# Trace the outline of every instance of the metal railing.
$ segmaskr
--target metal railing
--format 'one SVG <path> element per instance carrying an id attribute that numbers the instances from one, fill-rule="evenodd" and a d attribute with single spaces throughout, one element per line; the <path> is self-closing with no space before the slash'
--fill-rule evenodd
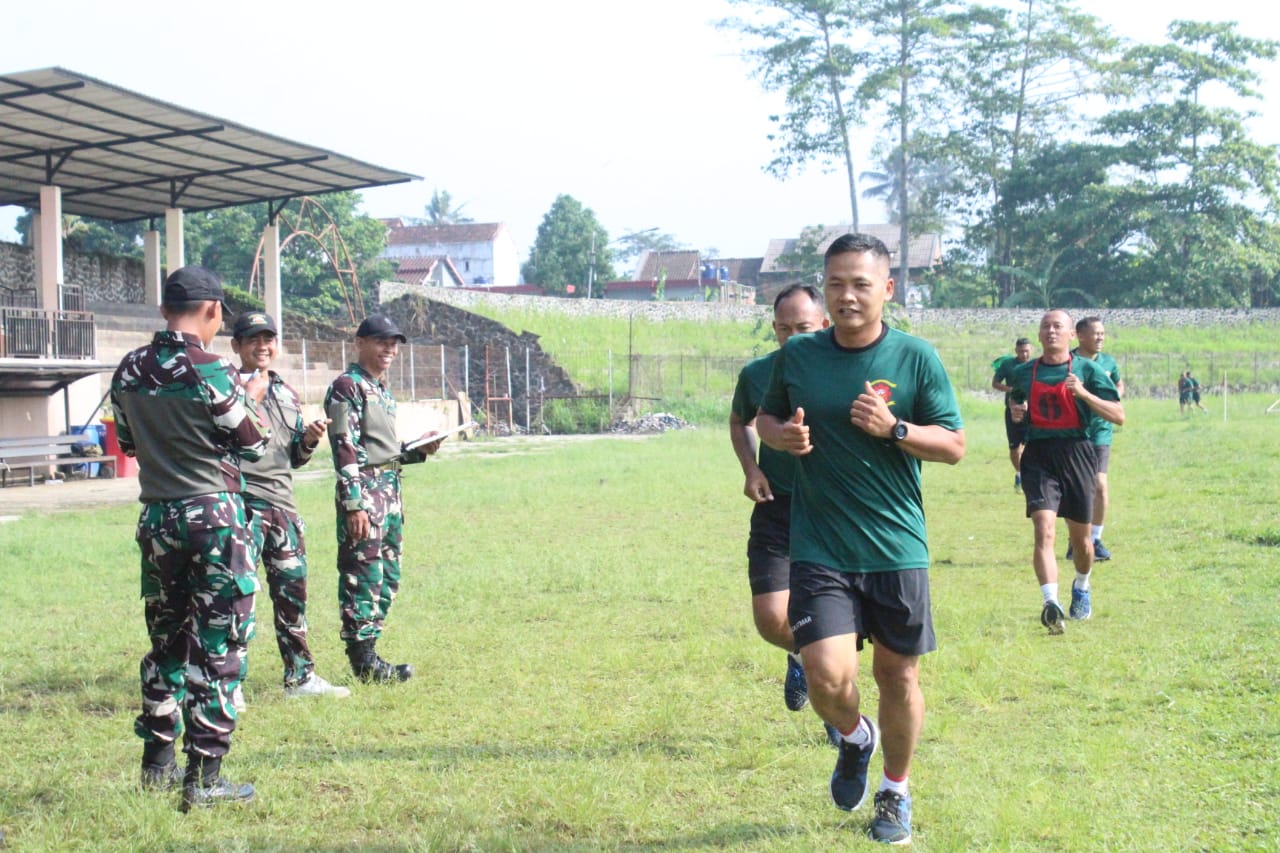
<path id="1" fill-rule="evenodd" d="M 0 357 L 15 358 L 93 359 L 95 355 L 95 334 L 93 313 L 81 311 L 47 310 L 25 307 L 0 307 Z"/>

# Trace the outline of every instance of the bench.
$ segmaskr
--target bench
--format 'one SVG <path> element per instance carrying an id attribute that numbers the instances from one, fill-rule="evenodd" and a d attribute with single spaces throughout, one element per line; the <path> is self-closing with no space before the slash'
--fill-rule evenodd
<path id="1" fill-rule="evenodd" d="M 29 474 L 29 485 L 34 486 L 36 470 L 40 468 L 68 468 L 80 465 L 96 464 L 106 466 L 107 477 L 115 477 L 115 456 L 105 455 L 88 456 L 77 452 L 78 447 L 95 443 L 90 435 L 62 435 L 58 436 L 35 436 L 8 438 L 0 438 L 0 487 L 7 486 L 10 472 L 26 469 Z"/>

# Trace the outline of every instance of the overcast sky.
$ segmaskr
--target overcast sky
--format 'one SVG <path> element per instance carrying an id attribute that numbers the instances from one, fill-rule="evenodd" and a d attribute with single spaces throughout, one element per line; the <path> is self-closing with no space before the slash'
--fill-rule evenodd
<path id="1" fill-rule="evenodd" d="M 506 222 L 524 259 L 541 220 L 558 194 L 568 193 L 593 210 L 611 236 L 656 227 L 695 249 L 716 249 L 721 256 L 762 256 L 769 238 L 795 236 L 806 224 L 839 224 L 850 220 L 844 178 L 814 165 L 782 182 L 761 170 L 772 156 L 769 115 L 781 107 L 778 97 L 762 93 L 739 56 L 743 43 L 712 24 L 736 11 L 724 0 L 648 0 L 634 3 L 594 0 L 480 0 L 407 4 L 372 0 L 352 6 L 285 2 L 151 3 L 62 0 L 56 3 L 8 4 L 0 31 L 1 72 L 60 66 L 159 99 L 424 178 L 411 184 L 363 191 L 365 211 L 376 216 L 420 216 L 434 188 L 445 189 L 474 220 Z M 1255 0 L 1163 0 L 1159 4 L 1082 0 L 1077 4 L 1130 38 L 1158 41 L 1170 19 L 1237 20 L 1249 36 L 1280 36 L 1274 12 Z M 1280 144 L 1280 120 L 1273 97 L 1256 108 L 1267 114 L 1252 126 L 1257 141 Z M 21 209 L 0 207 L 0 239 L 14 239 L 11 225 Z M 862 221 L 881 221 L 883 211 L 863 201 Z M 1280 71 L 1266 68 L 1268 80 L 1280 82 Z"/>

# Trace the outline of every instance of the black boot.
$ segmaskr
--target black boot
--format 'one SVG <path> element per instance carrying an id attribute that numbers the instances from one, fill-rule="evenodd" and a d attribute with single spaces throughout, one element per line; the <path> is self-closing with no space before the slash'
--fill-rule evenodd
<path id="1" fill-rule="evenodd" d="M 226 803 L 240 803 L 252 801 L 256 794 L 253 785 L 232 783 L 220 776 L 221 758 L 204 758 L 191 755 L 184 780 L 181 810 L 187 812 L 194 808 L 207 808 Z"/>
<path id="2" fill-rule="evenodd" d="M 413 676 L 413 667 L 408 664 L 391 664 L 380 658 L 376 652 L 376 638 L 358 641 L 349 641 L 347 645 L 347 654 L 354 674 L 364 683 L 379 682 L 406 681 Z"/>
<path id="3" fill-rule="evenodd" d="M 175 758 L 174 744 L 170 742 L 156 741 L 146 741 L 144 745 L 141 773 L 141 785 L 144 790 L 169 790 L 177 787 L 181 783 L 182 775 Z"/>

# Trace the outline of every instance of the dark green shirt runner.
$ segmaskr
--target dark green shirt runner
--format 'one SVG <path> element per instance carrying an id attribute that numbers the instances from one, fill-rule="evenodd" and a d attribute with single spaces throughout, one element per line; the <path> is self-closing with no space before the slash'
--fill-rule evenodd
<path id="1" fill-rule="evenodd" d="M 1072 397 L 1076 414 L 1075 425 L 1065 425 L 1064 413 L 1049 410 L 1050 400 L 1046 395 L 1032 394 L 1032 379 L 1038 385 L 1054 390 L 1065 381 L 1069 365 L 1070 371 L 1079 377 L 1088 391 L 1104 400 L 1118 401 L 1119 397 L 1115 384 L 1098 364 L 1086 358 L 1072 356 L 1069 361 L 1058 364 L 1045 364 L 1041 358 L 1033 359 L 1017 367 L 1013 373 L 1013 385 L 1029 403 L 1028 416 L 1030 420 L 1027 435 L 1027 442 L 1055 438 L 1080 439 L 1091 438 L 1095 420 L 1104 421 L 1084 401 Z M 1045 395 L 1046 404 L 1038 406 L 1035 401 Z"/>
<path id="2" fill-rule="evenodd" d="M 1113 440 L 1114 425 L 1103 418 L 1095 417 L 1090 424 L 1087 436 L 1093 445 L 1102 446 L 1112 445 Z M 1092 361 L 1104 371 L 1118 390 L 1121 379 L 1118 364 L 1113 357 L 1104 352 L 1095 353 Z M 1084 359 L 1089 359 L 1077 350 L 1072 350 L 1072 355 Z"/>
<path id="3" fill-rule="evenodd" d="M 797 479 L 792 501 L 791 561 L 811 562 L 844 572 L 861 573 L 929 568 L 929 557 L 920 484 L 920 461 L 887 440 L 870 436 L 850 422 L 850 407 L 868 381 L 887 402 L 891 413 L 912 425 L 938 425 L 953 431 L 963 427 L 954 391 L 936 351 L 926 342 L 887 327 L 878 342 L 861 349 L 846 349 L 835 343 L 834 328 L 792 337 L 779 352 L 761 410 L 784 420 L 803 407 L 813 451 L 797 459 Z"/>
<path id="4" fill-rule="evenodd" d="M 748 362 L 740 372 L 732 403 L 731 411 L 746 425 L 753 421 L 767 390 L 778 351 L 775 351 Z M 758 463 L 769 482 L 773 494 L 789 495 L 794 491 L 795 469 L 795 457 L 767 446 L 761 442 L 759 446 Z"/>

